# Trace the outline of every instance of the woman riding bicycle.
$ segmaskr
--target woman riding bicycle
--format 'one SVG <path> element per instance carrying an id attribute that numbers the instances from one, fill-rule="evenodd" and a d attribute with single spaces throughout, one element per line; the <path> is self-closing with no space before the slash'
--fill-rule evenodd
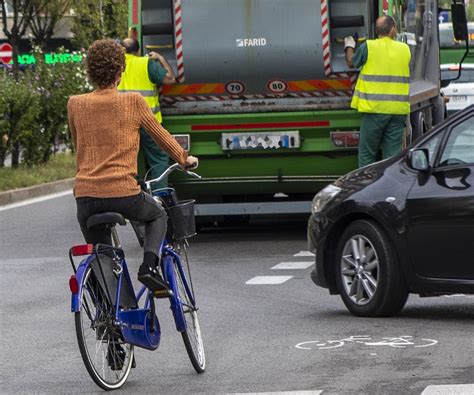
<path id="1" fill-rule="evenodd" d="M 98 40 L 91 45 L 88 51 L 86 61 L 87 73 L 90 81 L 96 89 L 90 93 L 70 97 L 68 104 L 68 115 L 69 125 L 77 155 L 77 169 L 74 191 L 77 207 L 77 219 L 86 242 L 90 244 L 112 244 L 110 228 L 87 228 L 87 220 L 91 215 L 104 212 L 118 212 L 128 219 L 145 223 L 144 258 L 138 272 L 138 280 L 155 292 L 156 297 L 169 295 L 169 289 L 159 272 L 159 258 L 157 254 L 166 234 L 167 218 L 165 210 L 148 194 L 142 191 L 136 181 L 140 128 L 144 128 L 155 141 L 185 170 L 197 167 L 198 159 L 187 154 L 170 134 L 156 119 L 143 97 L 138 93 L 118 93 L 117 88 L 125 67 L 125 58 L 123 47 L 111 40 Z"/>

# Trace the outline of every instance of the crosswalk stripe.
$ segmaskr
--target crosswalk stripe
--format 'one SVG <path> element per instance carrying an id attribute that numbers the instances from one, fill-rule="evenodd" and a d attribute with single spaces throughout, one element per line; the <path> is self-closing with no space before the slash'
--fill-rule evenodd
<path id="1" fill-rule="evenodd" d="M 456 385 L 431 385 L 425 388 L 421 395 L 444 395 L 448 394 L 453 395 L 470 395 L 474 394 L 474 384 L 460 384 Z"/>
<path id="2" fill-rule="evenodd" d="M 251 285 L 275 285 L 282 284 L 294 277 L 292 276 L 257 276 L 247 281 L 246 284 Z"/>
<path id="3" fill-rule="evenodd" d="M 293 255 L 295 257 L 313 257 L 315 256 L 314 253 L 313 253 L 309 251 L 301 251 Z"/>
<path id="4" fill-rule="evenodd" d="M 277 269 L 278 270 L 287 270 L 302 269 L 306 269 L 314 265 L 314 262 L 310 261 L 311 262 L 304 261 L 306 262 L 282 262 L 276 265 L 271 268 L 273 270 Z"/>

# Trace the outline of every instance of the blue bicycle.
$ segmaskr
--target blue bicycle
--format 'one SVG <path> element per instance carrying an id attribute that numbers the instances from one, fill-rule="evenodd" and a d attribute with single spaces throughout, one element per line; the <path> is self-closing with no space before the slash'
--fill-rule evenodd
<path id="1" fill-rule="evenodd" d="M 160 341 L 160 326 L 155 310 L 155 300 L 151 291 L 143 287 L 135 294 L 125 258 L 115 226 L 127 224 L 124 218 L 120 213 L 109 212 L 94 215 L 88 218 L 87 227 L 104 226 L 110 227 L 114 245 L 81 245 L 72 247 L 68 253 L 74 272 L 69 281 L 72 296 L 71 309 L 75 316 L 76 333 L 82 358 L 89 374 L 97 385 L 106 390 L 118 389 L 126 382 L 131 370 L 135 367 L 134 346 L 150 350 L 158 349 Z M 205 372 L 206 363 L 204 347 L 201 334 L 186 248 L 188 238 L 196 234 L 194 218 L 194 200 L 179 202 L 173 189 L 169 188 L 152 192 L 152 184 L 159 181 L 178 168 L 179 164 L 174 164 L 161 176 L 154 180 L 146 181 L 147 190 L 166 207 L 169 219 L 167 238 L 161 247 L 161 268 L 164 278 L 169 284 L 172 294 L 169 299 L 177 330 L 181 333 L 190 360 L 197 373 Z M 76 268 L 74 257 L 87 255 Z M 191 172 L 185 172 L 192 176 L 201 177 Z"/>

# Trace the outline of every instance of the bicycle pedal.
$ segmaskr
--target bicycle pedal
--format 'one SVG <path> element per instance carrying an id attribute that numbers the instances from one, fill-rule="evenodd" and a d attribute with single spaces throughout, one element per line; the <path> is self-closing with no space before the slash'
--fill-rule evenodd
<path id="1" fill-rule="evenodd" d="M 174 296 L 172 290 L 164 289 L 162 290 L 157 290 L 153 291 L 153 296 L 158 299 L 164 298 L 168 298 Z"/>

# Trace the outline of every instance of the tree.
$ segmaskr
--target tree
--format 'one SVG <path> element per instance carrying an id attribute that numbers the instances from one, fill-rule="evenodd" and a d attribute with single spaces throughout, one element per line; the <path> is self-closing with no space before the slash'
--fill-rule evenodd
<path id="1" fill-rule="evenodd" d="M 74 13 L 72 31 L 74 35 L 73 41 L 78 47 L 87 48 L 94 40 L 107 38 L 118 39 L 127 36 L 128 20 L 128 5 L 126 0 L 77 0 L 73 6 Z"/>
<path id="2" fill-rule="evenodd" d="M 51 38 L 55 32 L 55 29 L 58 23 L 71 8 L 73 1 L 71 0 L 49 0 L 44 5 L 37 2 L 34 6 L 35 10 L 34 14 L 31 20 L 30 27 L 35 45 L 43 49 L 44 49 L 47 43 Z M 40 9 L 36 8 L 40 7 Z"/>
<path id="3" fill-rule="evenodd" d="M 13 156 L 15 149 L 18 153 L 24 133 L 30 133 L 35 129 L 36 119 L 39 113 L 39 103 L 40 95 L 38 91 L 34 89 L 29 78 L 22 73 L 16 80 L 3 71 L 0 75 L 0 85 L 2 88 L 2 94 L 0 97 L 0 126 L 2 130 L 3 143 L 0 147 L 0 167 L 4 165 L 4 161 L 7 153 L 12 152 L 12 166 L 17 167 L 20 159 Z"/>
<path id="4" fill-rule="evenodd" d="M 8 1 L 8 9 L 10 12 L 12 17 L 10 18 L 11 24 L 8 23 L 9 18 L 7 18 L 7 0 L 0 0 L 1 8 L 1 14 L 3 25 L 3 31 L 12 47 L 13 71 L 13 75 L 16 81 L 18 78 L 18 63 L 19 45 L 20 41 L 24 36 L 28 27 L 29 27 L 32 19 L 37 13 L 41 11 L 47 0 L 12 0 Z"/>
<path id="5" fill-rule="evenodd" d="M 30 26 L 31 19 L 41 10 L 47 0 L 10 0 L 8 3 L 8 8 L 12 16 L 10 25 L 9 22 L 9 18 L 7 18 L 7 0 L 0 0 L 1 10 L 1 14 L 3 25 L 3 31 L 12 46 L 12 53 L 13 65 L 12 69 L 13 73 L 13 78 L 18 82 L 19 72 L 18 58 L 20 41 L 24 36 L 28 27 Z M 20 146 L 19 141 L 13 141 L 12 160 L 12 166 L 16 166 L 19 164 L 20 152 Z M 14 123 L 15 127 L 22 123 Z"/>

